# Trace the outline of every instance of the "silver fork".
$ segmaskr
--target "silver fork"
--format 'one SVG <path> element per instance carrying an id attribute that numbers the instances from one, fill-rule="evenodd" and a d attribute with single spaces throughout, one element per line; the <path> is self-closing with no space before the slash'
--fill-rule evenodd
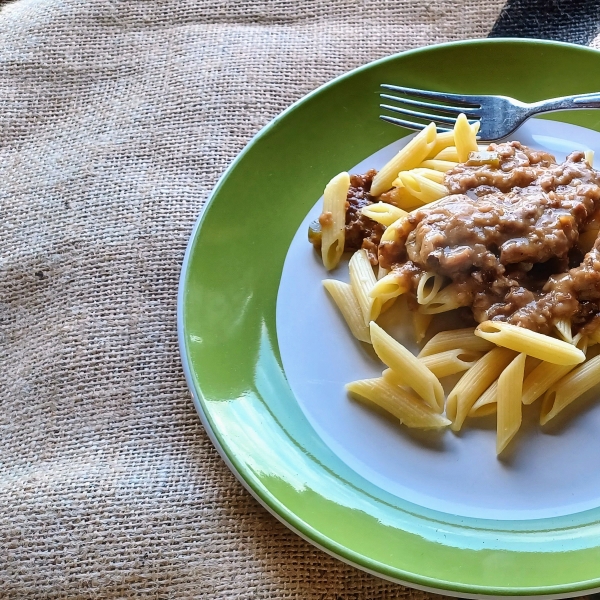
<path id="1" fill-rule="evenodd" d="M 506 137 L 516 130 L 524 121 L 537 114 L 545 112 L 578 109 L 600 108 L 600 92 L 556 98 L 528 104 L 506 96 L 484 95 L 464 95 L 416 89 L 394 85 L 382 84 L 382 88 L 401 94 L 402 96 L 380 93 L 382 98 L 396 102 L 396 105 L 380 104 L 382 109 L 405 115 L 406 119 L 380 115 L 382 120 L 407 128 L 418 130 L 425 128 L 430 122 L 434 122 L 439 131 L 446 131 L 450 130 L 459 114 L 463 112 L 471 123 L 480 122 L 480 129 L 477 137 L 483 141 L 495 141 Z M 421 98 L 434 101 L 435 103 L 414 99 Z M 425 123 L 418 122 L 421 118 Z"/>

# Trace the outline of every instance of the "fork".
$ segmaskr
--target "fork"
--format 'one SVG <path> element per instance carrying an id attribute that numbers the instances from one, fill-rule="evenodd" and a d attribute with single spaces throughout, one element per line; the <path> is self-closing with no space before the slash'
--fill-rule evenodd
<path id="1" fill-rule="evenodd" d="M 430 122 L 434 122 L 439 131 L 450 131 L 459 113 L 464 113 L 470 123 L 479 122 L 480 126 L 477 138 L 483 141 L 494 141 L 504 138 L 515 131 L 524 121 L 537 114 L 545 112 L 578 109 L 600 108 L 600 92 L 583 94 L 550 99 L 528 104 L 506 96 L 490 95 L 464 95 L 416 89 L 394 85 L 382 84 L 381 88 L 401 94 L 400 96 L 383 93 L 379 95 L 384 99 L 398 103 L 397 105 L 381 104 L 382 109 L 405 115 L 409 118 L 405 119 L 384 115 L 379 116 L 383 120 L 406 128 L 418 130 L 425 128 Z M 421 123 L 412 119 L 424 119 L 426 123 Z M 436 103 L 414 99 L 422 98 Z M 422 110 L 415 110 L 407 107 L 416 107 Z"/>

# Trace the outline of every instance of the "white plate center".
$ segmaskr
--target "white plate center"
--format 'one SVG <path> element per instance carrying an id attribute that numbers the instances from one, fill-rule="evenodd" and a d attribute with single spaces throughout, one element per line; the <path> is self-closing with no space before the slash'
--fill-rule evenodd
<path id="1" fill-rule="evenodd" d="M 557 428 L 545 432 L 538 427 L 539 399 L 524 415 L 524 428 L 512 443 L 514 447 L 507 460 L 496 459 L 494 421 L 469 420 L 458 435 L 448 430 L 440 434 L 410 430 L 347 397 L 344 385 L 353 380 L 380 376 L 384 365 L 351 336 L 342 318 L 320 283 L 328 276 L 347 281 L 347 262 L 343 263 L 335 272 L 328 274 L 307 240 L 307 226 L 320 214 L 322 204 L 320 199 L 301 224 L 288 252 L 281 280 L 277 303 L 277 328 L 279 347 L 288 381 L 305 415 L 326 444 L 347 464 L 367 480 L 405 500 L 433 509 L 465 516 L 495 519 L 541 518 L 569 514 L 600 506 L 600 404 L 595 393 L 578 402 L 577 410 Z M 510 137 L 532 147 L 549 151 L 561 162 L 572 150 L 594 150 L 600 160 L 600 134 L 583 128 L 547 120 L 531 120 Z M 352 173 L 363 173 L 371 168 L 379 168 L 407 142 L 404 138 L 347 170 Z M 412 326 L 406 325 L 397 329 L 402 341 L 416 351 L 416 345 L 411 344 Z"/>

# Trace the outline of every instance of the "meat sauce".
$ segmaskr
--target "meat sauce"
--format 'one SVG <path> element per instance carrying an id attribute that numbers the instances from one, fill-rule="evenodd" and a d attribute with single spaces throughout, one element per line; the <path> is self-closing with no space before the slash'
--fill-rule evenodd
<path id="1" fill-rule="evenodd" d="M 470 306 L 476 321 L 501 320 L 547 334 L 556 319 L 570 318 L 578 329 L 596 327 L 600 310 L 600 237 L 586 255 L 577 244 L 581 233 L 597 225 L 600 208 L 600 174 L 591 168 L 585 160 L 583 152 L 574 152 L 560 165 L 547 153 L 534 151 L 516 142 L 490 145 L 489 150 L 497 154 L 497 164 L 463 163 L 448 172 L 445 179 L 450 195 L 409 214 L 393 240 L 379 245 L 378 260 L 383 267 L 394 271 L 414 288 L 424 271 L 433 271 L 455 284 L 460 304 Z"/>
<path id="2" fill-rule="evenodd" d="M 518 142 L 509 142 L 501 144 L 491 144 L 488 150 L 498 158 L 494 164 L 479 164 L 476 160 L 460 164 L 446 174 L 445 183 L 450 195 L 434 203 L 414 211 L 405 219 L 394 240 L 380 243 L 385 227 L 360 213 L 363 208 L 378 200 L 370 195 L 371 182 L 377 171 L 372 170 L 363 175 L 352 175 L 346 205 L 345 250 L 366 249 L 372 263 L 393 271 L 415 290 L 422 272 L 433 271 L 454 284 L 459 304 L 470 307 L 476 321 L 501 320 L 546 334 L 557 319 L 568 318 L 576 328 L 588 333 L 600 326 L 600 236 L 589 251 L 579 245 L 580 235 L 592 229 L 597 231 L 600 218 L 600 174 L 589 166 L 582 152 L 574 152 L 560 165 L 551 154 L 530 149 Z M 321 238 L 314 237 L 310 239 L 318 249 Z"/>
<path id="3" fill-rule="evenodd" d="M 378 262 L 378 249 L 381 236 L 385 229 L 383 225 L 363 215 L 361 209 L 377 201 L 370 196 L 370 190 L 373 178 L 376 174 L 376 170 L 371 170 L 363 175 L 350 175 L 350 186 L 347 197 L 346 204 L 345 242 L 344 251 L 355 251 L 362 248 L 366 250 L 369 256 L 370 262 L 375 266 Z M 321 227 L 326 226 L 331 219 L 331 213 L 322 213 L 318 220 Z M 320 249 L 321 239 L 319 235 L 309 236 L 310 240 L 316 248 Z"/>

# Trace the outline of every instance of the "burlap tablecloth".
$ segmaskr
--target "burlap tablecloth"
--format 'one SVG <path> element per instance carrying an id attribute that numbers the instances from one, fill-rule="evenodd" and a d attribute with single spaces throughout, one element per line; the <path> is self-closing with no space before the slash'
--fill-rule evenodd
<path id="1" fill-rule="evenodd" d="M 333 559 L 291 533 L 252 499 L 222 462 L 200 424 L 182 374 L 176 338 L 176 291 L 187 238 L 214 182 L 254 133 L 292 102 L 333 77 L 369 61 L 415 46 L 488 35 L 535 34 L 591 44 L 599 15 L 585 21 L 576 11 L 597 10 L 583 2 L 568 3 L 574 15 L 570 28 L 554 15 L 531 19 L 531 11 L 545 10 L 541 1 L 471 0 L 444 2 L 405 0 L 253 1 L 166 0 L 19 0 L 4 5 L 0 14 L 0 366 L 0 598 L 245 598 L 370 599 L 428 596 L 376 578 Z"/>

